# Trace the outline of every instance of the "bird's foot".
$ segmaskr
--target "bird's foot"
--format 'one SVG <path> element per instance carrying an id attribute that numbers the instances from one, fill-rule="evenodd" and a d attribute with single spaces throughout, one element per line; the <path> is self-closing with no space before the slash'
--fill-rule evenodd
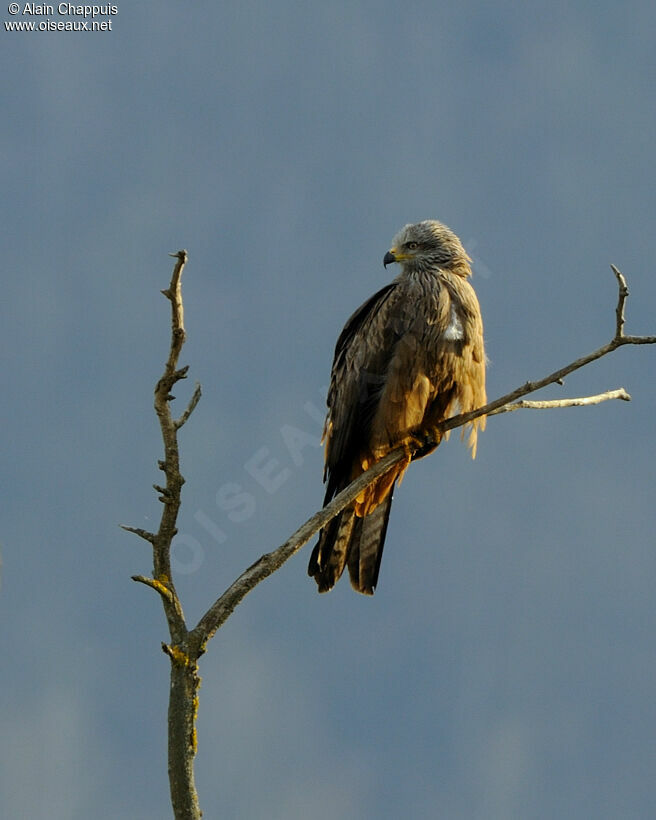
<path id="1" fill-rule="evenodd" d="M 412 432 L 409 436 L 406 446 L 412 459 L 415 460 L 427 455 L 435 449 L 439 443 L 439 439 L 435 436 L 434 432 L 427 430 L 418 430 Z"/>

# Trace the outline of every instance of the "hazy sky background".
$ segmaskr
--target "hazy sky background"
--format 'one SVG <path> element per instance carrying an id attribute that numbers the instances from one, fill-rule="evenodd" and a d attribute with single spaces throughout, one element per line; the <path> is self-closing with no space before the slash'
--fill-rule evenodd
<path id="1" fill-rule="evenodd" d="M 169 251 L 189 249 L 184 285 L 190 381 L 178 389 L 180 412 L 197 379 L 204 398 L 181 435 L 185 499 L 175 554 L 178 588 L 191 625 L 244 568 L 283 540 L 321 504 L 320 421 L 335 340 L 350 312 L 395 274 L 381 264 L 394 232 L 406 222 L 438 217 L 458 233 L 476 260 L 474 281 L 485 320 L 491 398 L 605 344 L 613 334 L 617 291 L 610 262 L 628 276 L 627 333 L 655 333 L 656 7 L 653 2 L 251 2 L 235 3 L 119 3 L 110 33 L 7 32 L 2 28 L 2 168 L 4 259 L 2 314 L 2 674 L 0 693 L 0 813 L 7 818 L 154 820 L 170 816 L 165 743 L 168 665 L 159 644 L 168 637 L 159 599 L 129 576 L 150 571 L 148 546 L 117 525 L 155 527 L 161 509 L 153 491 L 161 445 L 151 395 L 167 354 Z M 620 349 L 542 396 L 581 396 L 624 385 L 634 400 L 581 409 L 517 413 L 490 420 L 474 463 L 456 437 L 410 471 L 396 495 L 376 597 L 357 596 L 345 579 L 325 597 L 305 575 L 309 547 L 249 596 L 215 638 L 203 660 L 197 781 L 205 817 L 394 820 L 398 818 L 645 818 L 656 803 L 656 576 L 654 472 L 656 348 Z M 249 497 L 253 512 L 245 520 L 225 504 L 236 484 Z M 255 467 L 273 460 L 274 492 L 257 483 Z M 307 434 L 300 452 L 287 446 L 294 429 Z"/>

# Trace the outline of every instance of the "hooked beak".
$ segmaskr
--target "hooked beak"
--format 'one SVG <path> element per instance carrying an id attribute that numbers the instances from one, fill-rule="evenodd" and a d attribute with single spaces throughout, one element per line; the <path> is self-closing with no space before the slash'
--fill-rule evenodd
<path id="1" fill-rule="evenodd" d="M 386 266 L 397 261 L 397 259 L 393 250 L 389 250 L 385 255 L 383 261 L 384 267 L 388 267 Z"/>

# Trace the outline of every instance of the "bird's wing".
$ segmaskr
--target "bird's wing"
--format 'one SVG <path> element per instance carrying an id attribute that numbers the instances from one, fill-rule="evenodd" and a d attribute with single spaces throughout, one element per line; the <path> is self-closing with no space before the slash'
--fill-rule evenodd
<path id="1" fill-rule="evenodd" d="M 327 402 L 329 410 L 326 421 L 325 436 L 326 450 L 325 479 L 327 484 L 325 504 L 350 481 L 352 465 L 358 454 L 358 448 L 368 441 L 371 420 L 384 384 L 388 364 L 399 332 L 388 321 L 390 310 L 398 300 L 397 283 L 392 282 L 380 290 L 359 307 L 349 319 L 339 337 L 336 345 Z"/>

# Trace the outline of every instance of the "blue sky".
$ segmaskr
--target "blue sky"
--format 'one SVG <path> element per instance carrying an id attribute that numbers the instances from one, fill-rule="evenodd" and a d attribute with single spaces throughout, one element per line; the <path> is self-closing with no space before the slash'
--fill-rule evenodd
<path id="1" fill-rule="evenodd" d="M 165 736 L 168 667 L 159 643 L 167 637 L 159 600 L 129 577 L 151 569 L 147 545 L 119 530 L 118 523 L 153 527 L 160 510 L 153 490 L 161 448 L 151 396 L 168 348 L 169 251 L 190 252 L 184 281 L 190 381 L 176 392 L 184 402 L 197 379 L 204 397 L 181 436 L 185 489 L 175 561 L 179 591 L 190 623 L 257 557 L 280 543 L 319 506 L 322 496 L 319 422 L 336 336 L 352 310 L 390 278 L 381 261 L 396 230 L 407 222 L 436 217 L 455 229 L 476 259 L 474 283 L 485 319 L 491 398 L 606 343 L 613 333 L 616 290 L 610 262 L 628 276 L 627 333 L 655 333 L 654 3 L 390 3 L 246 3 L 119 4 L 110 33 L 2 32 L 3 342 L 2 655 L 0 801 L 3 817 L 148 819 L 169 816 Z M 624 386 L 634 401 L 560 411 L 515 413 L 490 420 L 474 463 L 456 437 L 410 470 L 396 496 L 376 597 L 356 596 L 345 581 L 321 597 L 305 574 L 307 549 L 249 596 L 213 641 L 203 661 L 197 778 L 204 815 L 261 818 L 640 818 L 654 807 L 656 631 L 654 528 L 655 349 L 622 349 L 544 393 L 548 397 L 583 395 Z M 279 486 L 271 493 L 257 481 L 251 465 L 275 459 Z M 224 503 L 234 484 L 250 497 L 251 515 L 240 517 Z M 306 446 L 293 454 L 285 442 L 291 427 L 306 432 Z"/>

